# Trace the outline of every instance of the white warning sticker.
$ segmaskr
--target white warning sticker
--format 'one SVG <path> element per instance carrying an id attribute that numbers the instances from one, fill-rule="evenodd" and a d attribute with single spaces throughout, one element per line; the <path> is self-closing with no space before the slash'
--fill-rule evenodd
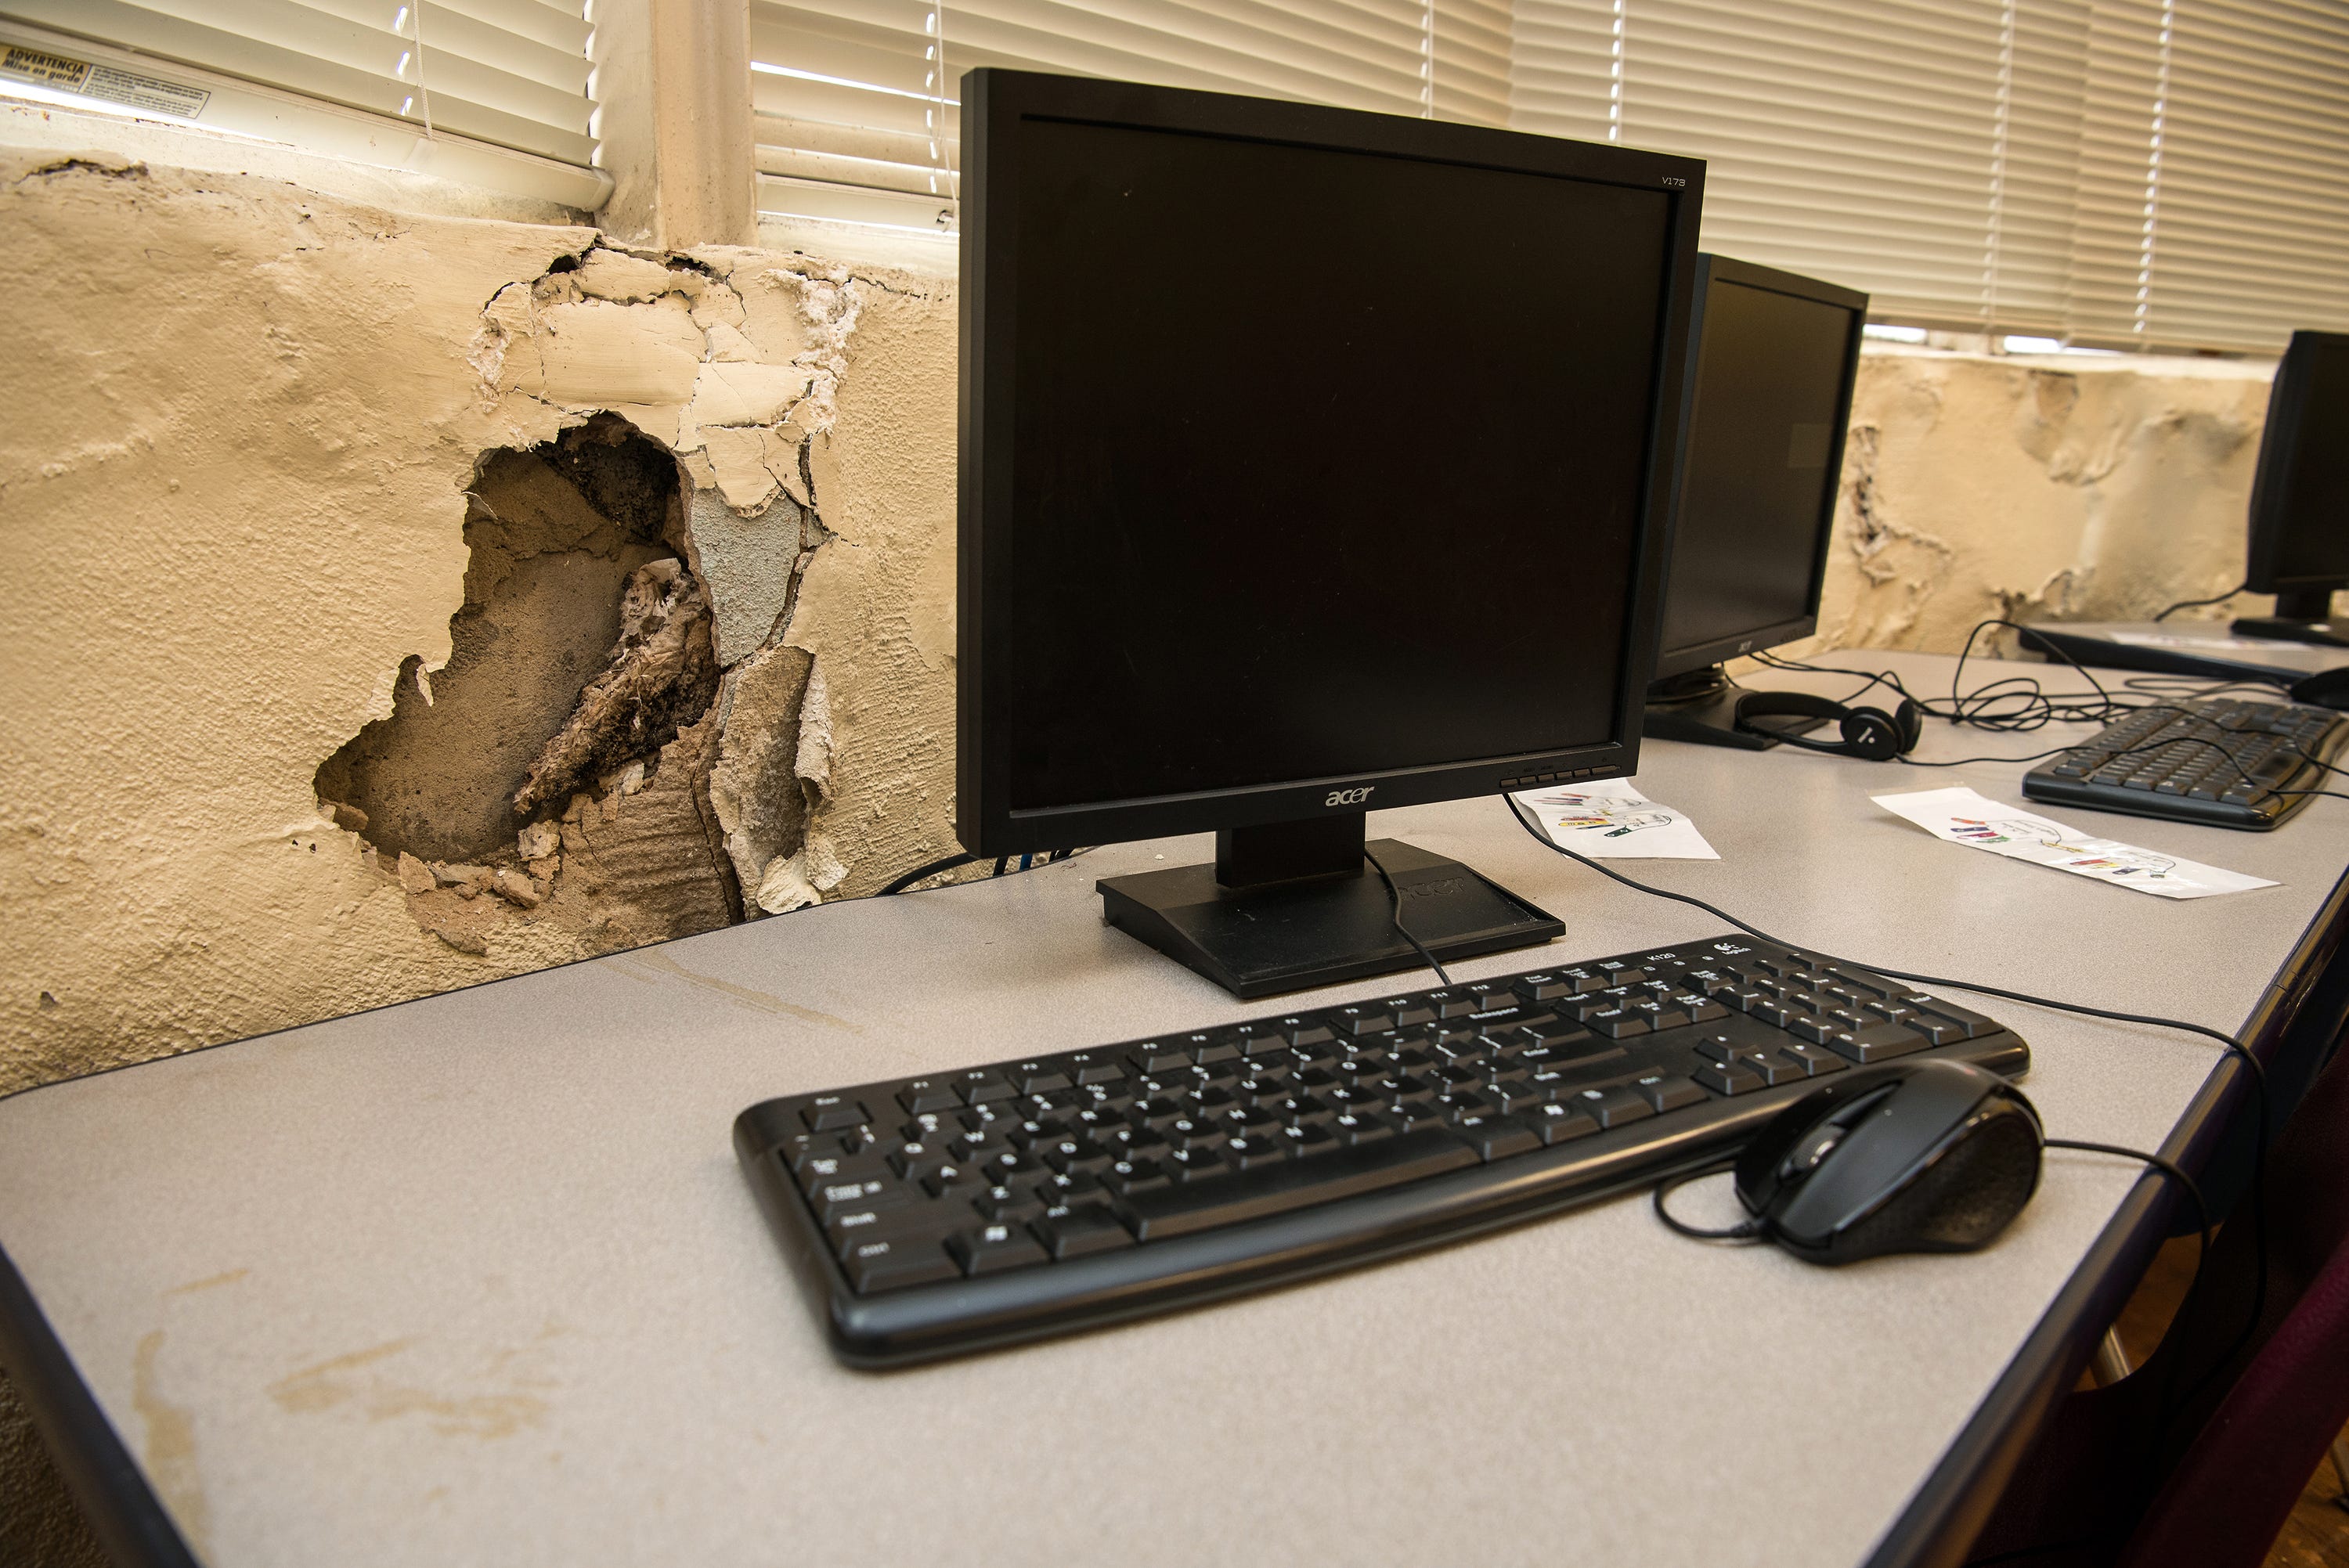
<path id="1" fill-rule="evenodd" d="M 0 54 L 0 77 L 26 81 L 56 90 L 119 104 L 138 109 L 188 119 L 197 118 L 210 100 L 209 91 L 110 66 L 10 44 Z"/>

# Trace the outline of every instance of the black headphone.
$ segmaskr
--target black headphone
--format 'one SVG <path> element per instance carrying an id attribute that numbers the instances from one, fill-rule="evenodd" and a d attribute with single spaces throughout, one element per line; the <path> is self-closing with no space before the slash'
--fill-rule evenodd
<path id="1" fill-rule="evenodd" d="M 1754 692 L 1738 697 L 1732 725 L 1738 731 L 1764 735 L 1789 746 L 1874 761 L 1889 761 L 1912 749 L 1920 739 L 1922 714 L 1915 701 L 1904 696 L 1893 713 L 1873 707 L 1848 707 L 1827 698 L 1797 692 Z M 1816 740 L 1760 726 L 1752 721 L 1768 717 L 1795 717 L 1840 720 L 1841 741 Z"/>

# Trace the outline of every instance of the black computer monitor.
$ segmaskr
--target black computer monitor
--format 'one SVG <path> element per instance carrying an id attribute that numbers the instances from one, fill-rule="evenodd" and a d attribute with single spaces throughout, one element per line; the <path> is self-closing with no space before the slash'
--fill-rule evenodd
<path id="1" fill-rule="evenodd" d="M 2241 634 L 2349 646 L 2349 627 L 2331 616 L 2332 593 L 2349 585 L 2349 334 L 2295 331 L 2274 377 L 2251 499 L 2246 589 L 2278 596 L 2273 616 L 2238 619 L 2233 628 Z"/>
<path id="2" fill-rule="evenodd" d="M 1868 297 L 1848 288 L 1706 253 L 1699 257 L 1670 567 L 1646 727 L 1649 736 L 1760 749 L 1818 726 L 1819 718 L 1776 717 L 1740 729 L 1733 720 L 1738 689 L 1725 680 L 1721 662 L 1811 634 L 1816 627 Z"/>
<path id="3" fill-rule="evenodd" d="M 1215 830 L 1216 861 L 1104 881 L 1108 920 L 1247 997 L 1414 965 L 1365 855 L 1365 811 L 1634 769 L 1652 638 L 1703 170 L 1699 160 L 1433 121 L 1040 74 L 978 70 L 965 78 L 961 336 L 957 834 L 986 856 Z M 1441 958 L 1496 950 L 1557 935 L 1555 919 L 1464 866 L 1401 843 L 1379 842 L 1410 932 Z"/>

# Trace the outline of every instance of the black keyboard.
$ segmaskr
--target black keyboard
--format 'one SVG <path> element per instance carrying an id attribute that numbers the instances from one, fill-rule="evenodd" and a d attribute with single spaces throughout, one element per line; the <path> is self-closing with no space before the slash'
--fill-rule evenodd
<path id="1" fill-rule="evenodd" d="M 827 1315 L 834 1353 L 855 1366 L 897 1365 L 1098 1325 L 1415 1250 L 1640 1186 L 1729 1153 L 1815 1081 L 1858 1065 L 1931 1053 L 2021 1076 L 2030 1060 L 2024 1042 L 1982 1016 L 1890 980 L 1739 936 L 1113 1045 L 761 1102 L 735 1120 L 736 1150 L 770 1222 Z"/>
<path id="2" fill-rule="evenodd" d="M 2106 727 L 2094 739 L 2038 765 L 2024 777 L 2023 794 L 2036 800 L 2238 829 L 2271 830 L 2309 803 L 2308 790 L 2323 788 L 2324 771 L 2313 759 L 2329 760 L 2341 745 L 2349 717 L 2327 708 L 2276 702 L 2200 698 L 2148 707 Z"/>

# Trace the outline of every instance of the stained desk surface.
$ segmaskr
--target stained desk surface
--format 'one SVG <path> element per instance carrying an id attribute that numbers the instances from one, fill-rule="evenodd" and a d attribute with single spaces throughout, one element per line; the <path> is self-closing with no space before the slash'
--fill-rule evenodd
<path id="1" fill-rule="evenodd" d="M 1813 1564 L 1864 1561 L 2013 1357 L 2140 1172 L 2118 1159 L 2054 1151 L 2039 1197 L 1989 1253 L 1817 1270 L 1768 1249 L 1713 1248 L 1671 1237 L 1631 1198 L 1313 1284 L 1090 1335 L 886 1376 L 839 1367 L 732 1160 L 730 1119 L 756 1099 L 1226 1021 L 1259 1013 L 1100 923 L 1094 878 L 1213 854 L 1195 838 L 1115 847 L 1004 881 L 820 909 L 46 1088 L 0 1103 L 0 1244 L 187 1540 L 210 1564 L 914 1561 L 945 1552 L 960 1563 L 1289 1561 Z M 1868 797 L 1961 782 L 2018 802 L 2020 765 L 1915 768 L 1650 743 L 1640 785 L 1695 818 L 1722 861 L 1627 863 L 1630 874 L 1720 903 L 1784 938 L 1866 961 L 2240 1027 L 2349 861 L 2349 804 L 2324 800 L 2267 836 L 2056 810 L 2128 841 L 2279 880 L 2279 888 L 2170 903 L 1936 841 Z M 1561 942 L 1458 965 L 1472 977 L 1717 934 L 1711 916 L 1619 888 L 1536 845 L 1493 799 L 1374 813 L 1372 829 L 1466 861 L 1562 917 Z M 2203 1040 L 1991 1003 L 2033 1047 L 2029 1090 L 2053 1134 L 2156 1147 L 2214 1066 Z M 2023 754 L 2087 727 L 1985 737 L 1930 723 L 1920 758 Z M 1940 688 L 1947 659 L 1841 655 Z M 1393 978 L 1331 988 L 1304 1000 L 1327 1005 L 1392 990 Z M 1683 1195 L 1692 1217 L 1726 1211 L 1716 1183 Z M 1775 676 L 1771 684 L 1841 693 L 1849 680 Z"/>

